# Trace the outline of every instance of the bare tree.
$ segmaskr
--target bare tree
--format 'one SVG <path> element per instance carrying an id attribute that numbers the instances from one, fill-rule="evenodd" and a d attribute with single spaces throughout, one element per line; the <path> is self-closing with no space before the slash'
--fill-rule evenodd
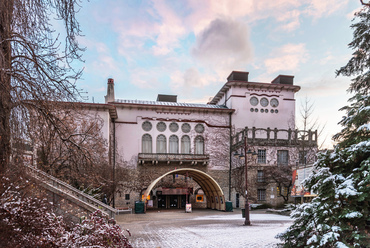
<path id="1" fill-rule="evenodd" d="M 79 93 L 74 82 L 81 76 L 81 71 L 74 71 L 69 64 L 76 59 L 80 61 L 82 50 L 79 46 L 76 38 L 80 33 L 79 26 L 74 14 L 78 11 L 80 0 L 0 0 L 0 6 L 0 174 L 4 173 L 9 167 L 12 150 L 12 143 L 15 139 L 24 137 L 29 129 L 25 128 L 29 123 L 29 111 L 43 117 L 48 126 L 52 126 L 57 129 L 62 127 L 57 115 L 52 115 L 53 101 L 76 101 Z M 52 18 L 63 22 L 65 29 L 65 36 L 56 33 L 51 23 Z M 56 133 L 62 137 L 62 129 Z M 70 137 L 63 137 L 67 143 Z"/>
<path id="2" fill-rule="evenodd" d="M 298 144 L 292 147 L 287 147 L 289 154 L 289 163 L 281 165 L 279 160 L 276 165 L 266 167 L 265 172 L 266 180 L 276 183 L 278 195 L 282 197 L 286 203 L 289 199 L 289 198 L 293 184 L 292 183 L 292 171 L 297 165 L 301 165 L 305 166 L 314 163 L 316 159 L 316 154 L 318 151 L 317 139 L 322 135 L 325 125 L 320 125 L 318 119 L 313 117 L 314 109 L 314 105 L 309 98 L 306 97 L 302 103 L 301 101 L 300 112 L 301 121 L 297 125 Z M 321 147 L 325 140 L 321 143 Z"/>

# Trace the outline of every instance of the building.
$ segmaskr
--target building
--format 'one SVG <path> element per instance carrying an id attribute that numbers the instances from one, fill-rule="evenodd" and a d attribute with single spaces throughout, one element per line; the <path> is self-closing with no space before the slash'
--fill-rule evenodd
<path id="1" fill-rule="evenodd" d="M 283 202 L 281 195 L 284 190 L 290 193 L 290 188 L 284 189 L 272 180 L 265 180 L 265 168 L 297 164 L 303 146 L 303 153 L 312 152 L 308 147 L 316 147 L 317 132 L 302 132 L 295 130 L 295 94 L 301 88 L 293 83 L 294 76 L 280 75 L 269 83 L 252 82 L 248 81 L 248 72 L 232 71 L 224 85 L 208 104 L 179 103 L 174 95 L 158 95 L 156 101 L 127 100 L 115 99 L 113 78 L 108 80 L 106 103 L 91 105 L 105 121 L 103 133 L 109 142 L 112 168 L 124 167 L 130 171 L 130 176 L 114 179 L 123 183 L 116 193 L 115 206 L 134 206 L 135 201 L 145 200 L 147 207 L 160 208 L 183 208 L 188 201 L 195 207 L 206 207 L 225 211 L 225 201 L 232 201 L 234 207 L 240 207 L 244 190 L 239 186 L 244 185 L 243 176 L 237 174 L 238 168 L 244 168 L 244 164 L 231 156 L 236 152 L 243 152 L 244 143 L 248 143 L 248 148 L 258 153 L 257 161 L 250 161 L 249 168 L 248 190 L 250 201 L 256 203 L 265 203 L 275 206 Z"/>

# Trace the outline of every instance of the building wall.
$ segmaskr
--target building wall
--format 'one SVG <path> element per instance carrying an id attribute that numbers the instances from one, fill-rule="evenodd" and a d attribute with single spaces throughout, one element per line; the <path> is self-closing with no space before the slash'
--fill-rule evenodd
<path id="1" fill-rule="evenodd" d="M 173 113 L 169 114 L 163 113 L 158 113 L 158 110 L 145 110 L 121 108 L 118 104 L 117 109 L 119 118 L 116 121 L 116 130 L 117 150 L 123 160 L 128 166 L 136 168 L 138 161 L 138 154 L 143 152 L 142 143 L 142 138 L 144 134 L 149 134 L 152 138 L 152 152 L 156 154 L 156 140 L 159 135 L 165 135 L 167 142 L 167 154 L 169 151 L 169 136 L 176 135 L 179 140 L 179 153 L 181 153 L 181 137 L 185 135 L 189 135 L 191 142 L 191 154 L 195 153 L 194 149 L 195 137 L 200 136 L 204 137 L 205 147 L 205 154 L 210 154 L 210 168 L 221 169 L 227 168 L 228 164 L 218 158 L 227 159 L 229 155 L 227 151 L 228 150 L 229 130 L 229 118 L 228 114 L 214 113 L 207 113 L 196 111 L 185 114 L 181 113 Z M 191 128 L 189 133 L 183 133 L 181 126 L 187 122 Z M 145 131 L 142 126 L 144 122 L 149 122 L 152 126 L 151 131 Z M 196 133 L 195 126 L 199 124 L 204 127 L 204 133 Z M 166 126 L 166 131 L 158 131 L 157 126 L 162 121 Z M 176 132 L 171 131 L 169 127 L 171 123 L 176 123 L 179 127 Z"/>
<path id="2" fill-rule="evenodd" d="M 267 166 L 277 166 L 277 150 L 289 150 L 289 164 L 294 164 L 298 158 L 299 149 L 290 143 L 285 145 L 272 144 L 270 140 L 287 140 L 292 138 L 295 118 L 295 103 L 294 94 L 299 90 L 298 86 L 288 85 L 255 83 L 247 82 L 227 82 L 217 95 L 218 100 L 210 104 L 226 105 L 230 111 L 224 111 L 200 108 L 185 108 L 171 103 L 167 105 L 174 107 L 161 106 L 150 103 L 129 104 L 116 101 L 108 103 L 115 106 L 118 117 L 115 121 L 117 158 L 117 165 L 130 169 L 130 177 L 121 180 L 130 180 L 135 187 L 130 188 L 127 183 L 120 189 L 116 199 L 117 206 L 133 206 L 134 202 L 140 199 L 142 190 L 148 186 L 152 181 L 169 171 L 178 168 L 194 168 L 204 171 L 215 179 L 222 189 L 227 200 L 231 191 L 230 198 L 235 208 L 237 191 L 233 188 L 229 190 L 229 169 L 236 166 L 233 161 L 230 166 L 230 134 L 234 135 L 248 127 L 247 133 L 249 139 L 269 140 L 269 142 L 252 144 L 252 148 L 256 151 L 260 149 L 266 149 L 266 164 L 256 164 L 250 167 L 251 193 L 252 202 L 261 203 L 257 199 L 257 189 L 266 189 L 266 198 L 263 203 L 267 203 L 275 206 L 282 203 L 282 198 L 277 196 L 276 184 L 272 183 L 256 184 L 257 171 Z M 159 135 L 165 135 L 167 143 L 166 153 L 169 153 L 169 137 L 175 134 L 178 138 L 179 146 L 179 153 L 181 153 L 181 138 L 185 135 L 189 135 L 191 142 L 191 154 L 195 154 L 195 138 L 199 135 L 204 138 L 204 154 L 210 156 L 206 163 L 200 163 L 196 164 L 165 161 L 141 161 L 138 154 L 145 153 L 142 144 L 142 136 L 148 133 L 152 139 L 152 153 L 157 154 L 156 140 Z M 184 123 L 190 124 L 190 132 L 184 132 L 181 128 Z M 163 131 L 158 131 L 157 124 L 163 122 L 167 128 Z M 201 124 L 204 128 L 204 132 L 196 133 L 195 126 Z M 266 98 L 269 103 L 266 107 L 261 106 L 261 98 Z M 151 124 L 151 130 L 144 130 L 143 125 L 146 121 Z M 169 126 L 175 122 L 179 128 L 175 131 L 171 131 Z M 251 97 L 256 97 L 259 102 L 254 107 L 251 102 Z M 240 194 L 239 199 L 240 208 L 244 206 L 244 198 Z M 271 105 L 272 98 L 278 100 L 278 106 Z M 130 194 L 130 200 L 125 200 L 125 194 Z M 102 115 L 108 123 L 107 116 Z M 108 99 L 115 99 L 111 95 Z M 109 129 L 106 133 L 112 133 Z M 195 196 L 191 199 L 195 200 Z"/>

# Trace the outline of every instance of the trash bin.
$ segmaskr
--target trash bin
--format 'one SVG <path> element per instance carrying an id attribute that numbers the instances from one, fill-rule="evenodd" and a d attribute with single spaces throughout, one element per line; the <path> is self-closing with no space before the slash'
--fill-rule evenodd
<path id="1" fill-rule="evenodd" d="M 144 205 L 145 203 L 141 201 L 136 201 L 135 204 L 135 213 L 138 214 L 143 214 L 145 213 L 144 209 L 145 205 Z"/>
<path id="2" fill-rule="evenodd" d="M 245 209 L 241 209 L 242 211 L 242 218 L 245 218 Z"/>
<path id="3" fill-rule="evenodd" d="M 226 201 L 225 204 L 225 211 L 228 212 L 233 212 L 233 208 L 232 203 L 231 201 Z"/>

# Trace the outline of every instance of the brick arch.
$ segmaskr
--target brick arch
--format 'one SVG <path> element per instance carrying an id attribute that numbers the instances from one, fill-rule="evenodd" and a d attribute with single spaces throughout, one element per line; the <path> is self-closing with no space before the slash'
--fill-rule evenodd
<path id="1" fill-rule="evenodd" d="M 207 199 L 207 208 L 219 210 L 225 210 L 225 198 L 222 190 L 218 183 L 210 176 L 206 173 L 202 171 L 196 169 L 188 168 L 183 168 L 179 169 L 173 170 L 164 174 L 153 181 L 148 187 L 144 193 L 145 204 L 147 201 L 147 197 L 155 186 L 160 180 L 166 176 L 174 174 L 187 175 L 193 178 L 194 181 L 198 183 L 201 188 L 202 188 Z"/>

